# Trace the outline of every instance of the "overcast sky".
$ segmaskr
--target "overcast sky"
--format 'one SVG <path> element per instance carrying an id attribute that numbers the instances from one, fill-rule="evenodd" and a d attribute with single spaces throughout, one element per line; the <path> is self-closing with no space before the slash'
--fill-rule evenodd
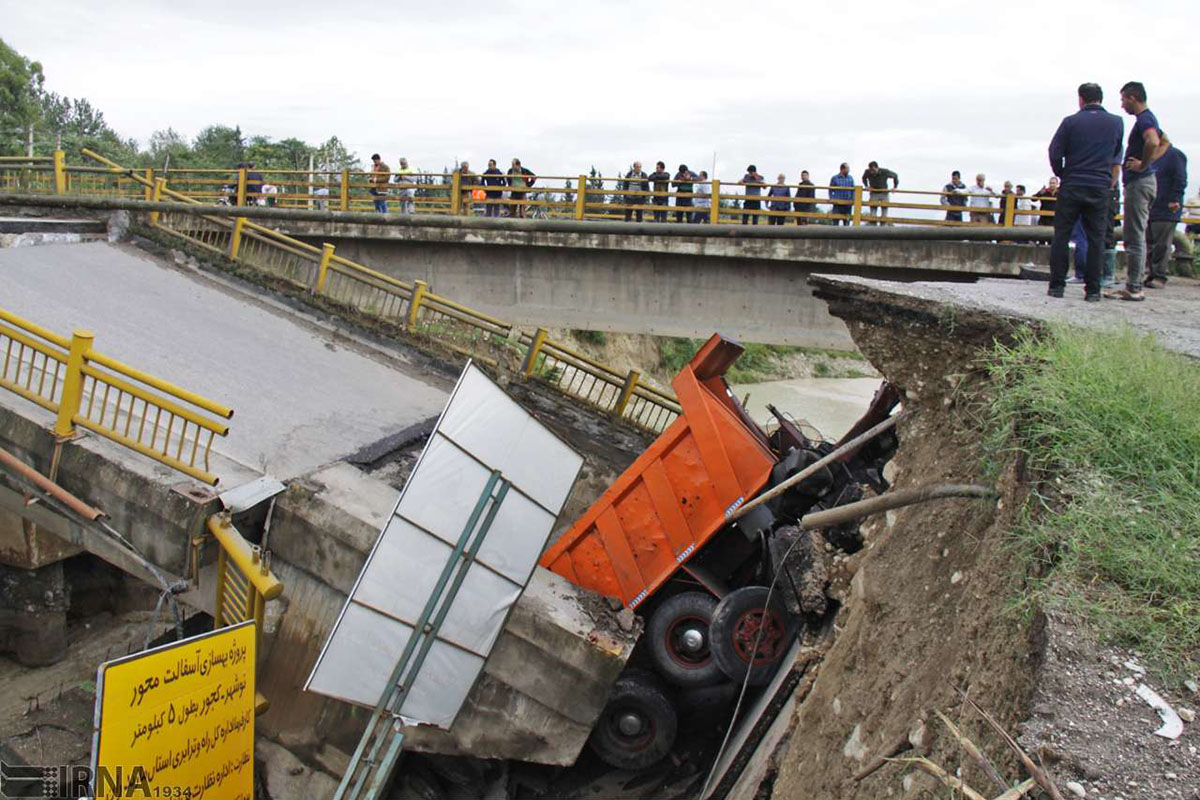
<path id="1" fill-rule="evenodd" d="M 636 160 L 710 170 L 715 155 L 717 177 L 736 181 L 751 161 L 771 180 L 782 170 L 793 183 L 804 168 L 821 184 L 846 160 L 857 177 L 871 158 L 896 171 L 905 187 L 939 189 L 952 169 L 984 173 L 997 190 L 1005 178 L 1038 189 L 1049 174 L 1045 147 L 1062 117 L 1076 110 L 1075 87 L 1086 79 L 1103 85 L 1108 109 L 1120 113 L 1118 89 L 1127 79 L 1145 82 L 1151 106 L 1175 143 L 1200 165 L 1200 86 L 1196 81 L 1194 38 L 1200 26 L 1200 4 L 1192 0 L 1159 0 L 1151 6 L 1102 0 L 859 2 L 708 2 L 550 2 L 531 0 L 276 3 L 221 0 L 190 4 L 125 0 L 119 3 L 0 0 L 0 35 L 25 56 L 42 62 L 49 90 L 90 99 L 120 133 L 145 142 L 153 131 L 170 127 L 190 137 L 209 124 L 240 125 L 245 133 L 318 142 L 336 134 L 363 159 L 377 151 L 393 164 L 403 154 L 416 166 L 434 170 L 466 158 L 475 167 L 516 156 L 540 174 L 575 175 L 593 165 L 609 176 Z"/>

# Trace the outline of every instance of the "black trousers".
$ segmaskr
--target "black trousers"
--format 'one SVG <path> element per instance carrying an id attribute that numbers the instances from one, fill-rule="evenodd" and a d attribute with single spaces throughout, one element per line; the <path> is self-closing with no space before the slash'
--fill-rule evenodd
<path id="1" fill-rule="evenodd" d="M 1054 219 L 1054 235 L 1050 256 L 1051 275 L 1050 289 L 1062 289 L 1065 285 L 1068 269 L 1068 247 L 1076 221 L 1081 219 L 1088 246 L 1087 258 L 1084 272 L 1085 290 L 1088 295 L 1098 294 L 1100 290 L 1100 281 L 1111 191 L 1108 187 L 1064 185 L 1059 190 Z"/>

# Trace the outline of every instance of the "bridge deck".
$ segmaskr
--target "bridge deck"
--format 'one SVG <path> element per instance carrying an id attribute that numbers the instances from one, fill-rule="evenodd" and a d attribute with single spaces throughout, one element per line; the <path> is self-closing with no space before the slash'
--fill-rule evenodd
<path id="1" fill-rule="evenodd" d="M 94 330 L 99 351 L 235 408 L 229 438 L 214 442 L 214 450 L 230 461 L 213 464 L 225 488 L 236 485 L 255 472 L 266 472 L 285 480 L 342 458 L 440 412 L 449 384 L 412 366 L 385 359 L 276 309 L 271 303 L 234 292 L 207 277 L 171 267 L 127 246 L 93 243 L 0 250 L 0 302 L 11 311 L 62 334 L 81 328 Z M 27 408 L 29 414 L 45 412 L 10 394 L 3 402 Z"/>

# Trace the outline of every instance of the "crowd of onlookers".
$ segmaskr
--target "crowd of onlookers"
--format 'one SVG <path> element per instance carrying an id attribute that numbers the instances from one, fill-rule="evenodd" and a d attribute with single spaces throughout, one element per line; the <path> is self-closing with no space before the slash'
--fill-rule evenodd
<path id="1" fill-rule="evenodd" d="M 898 173 L 871 161 L 857 184 L 845 162 L 823 187 L 813 183 L 808 170 L 801 170 L 798 183 L 788 184 L 786 174 L 778 174 L 774 183 L 768 183 L 755 165 L 749 165 L 738 184 L 741 188 L 740 197 L 723 190 L 719 199 L 739 211 L 742 224 L 757 224 L 762 216 L 772 225 L 822 223 L 851 225 L 857 186 L 862 186 L 863 223 L 888 224 L 889 210 L 898 204 L 891 194 L 899 188 Z M 712 182 L 707 171 L 692 171 L 683 163 L 672 173 L 661 160 L 649 174 L 637 160 L 612 188 L 594 188 L 590 191 L 606 198 L 629 221 L 705 223 L 711 220 Z M 963 183 L 960 171 L 954 170 L 938 197 L 946 221 L 976 224 L 1052 225 L 1060 181 L 1054 176 L 1033 194 L 1024 185 L 1005 180 L 999 192 L 989 185 L 984 174 L 976 174 L 972 184 Z M 537 175 L 515 158 L 504 172 L 492 158 L 483 172 L 473 172 L 468 161 L 456 167 L 463 213 L 479 213 L 488 217 L 525 217 Z M 389 198 L 397 198 L 400 213 L 412 213 L 418 184 L 406 158 L 399 158 L 399 167 L 394 170 L 375 153 L 368 179 L 376 210 L 387 214 Z M 905 202 L 905 206 L 927 207 L 932 201 L 917 197 Z M 262 192 L 262 176 L 252 172 L 248 178 L 248 193 L 252 182 Z M 575 197 L 571 186 L 557 190 L 567 199 Z"/>

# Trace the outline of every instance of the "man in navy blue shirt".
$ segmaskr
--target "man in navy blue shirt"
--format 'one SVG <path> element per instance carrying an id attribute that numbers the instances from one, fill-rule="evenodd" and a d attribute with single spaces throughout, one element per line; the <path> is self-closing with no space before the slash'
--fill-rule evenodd
<path id="1" fill-rule="evenodd" d="M 1143 285 L 1148 288 L 1164 288 L 1168 278 L 1168 265 L 1174 233 L 1181 218 L 1187 182 L 1187 159 L 1185 154 L 1170 143 L 1166 151 L 1155 164 L 1157 189 L 1155 198 L 1149 210 L 1149 243 L 1147 264 L 1148 276 Z"/>
<path id="2" fill-rule="evenodd" d="M 1127 275 L 1125 288 L 1110 295 L 1123 300 L 1144 301 L 1143 279 L 1146 256 L 1146 227 L 1150 206 L 1156 194 L 1157 184 L 1154 165 L 1167 149 L 1169 143 L 1156 118 L 1146 105 L 1147 97 L 1145 88 L 1140 82 L 1130 82 L 1121 88 L 1122 108 L 1137 119 L 1130 134 L 1125 155 L 1123 184 L 1125 193 L 1123 231 L 1125 246 Z"/>
<path id="3" fill-rule="evenodd" d="M 1093 302 L 1101 299 L 1100 281 L 1106 222 L 1111 192 L 1115 188 L 1121 161 L 1121 144 L 1123 125 L 1121 118 L 1105 111 L 1101 105 L 1103 96 L 1100 85 L 1085 82 L 1078 87 L 1079 112 L 1063 119 L 1050 144 L 1049 155 L 1052 170 L 1061 180 L 1054 217 L 1054 236 L 1050 256 L 1051 274 L 1048 296 L 1062 298 L 1068 267 L 1068 243 L 1077 220 L 1082 219 L 1088 247 L 1084 276 L 1086 301 Z"/>

